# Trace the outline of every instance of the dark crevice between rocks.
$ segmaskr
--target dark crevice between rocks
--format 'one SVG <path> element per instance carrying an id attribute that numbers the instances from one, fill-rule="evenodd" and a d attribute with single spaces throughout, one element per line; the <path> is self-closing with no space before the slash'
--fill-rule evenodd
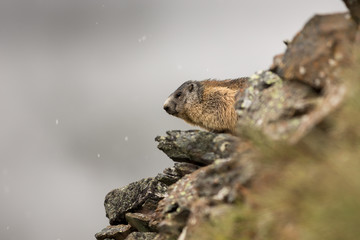
<path id="1" fill-rule="evenodd" d="M 174 212 L 179 208 L 179 204 L 175 202 L 175 203 L 168 205 L 166 209 L 164 209 L 164 213 L 170 213 Z"/>

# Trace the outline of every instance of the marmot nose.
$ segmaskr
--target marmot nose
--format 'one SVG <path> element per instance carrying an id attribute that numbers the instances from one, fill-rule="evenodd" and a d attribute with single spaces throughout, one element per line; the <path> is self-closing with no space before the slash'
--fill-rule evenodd
<path id="1" fill-rule="evenodd" d="M 168 105 L 164 105 L 164 107 L 163 107 L 166 112 L 169 112 L 170 108 Z"/>

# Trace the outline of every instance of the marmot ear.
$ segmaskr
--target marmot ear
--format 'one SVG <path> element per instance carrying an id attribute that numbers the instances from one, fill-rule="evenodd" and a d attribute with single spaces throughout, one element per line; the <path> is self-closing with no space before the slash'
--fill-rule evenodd
<path id="1" fill-rule="evenodd" d="M 190 83 L 188 87 L 189 92 L 192 92 L 194 90 L 195 84 L 194 83 Z"/>

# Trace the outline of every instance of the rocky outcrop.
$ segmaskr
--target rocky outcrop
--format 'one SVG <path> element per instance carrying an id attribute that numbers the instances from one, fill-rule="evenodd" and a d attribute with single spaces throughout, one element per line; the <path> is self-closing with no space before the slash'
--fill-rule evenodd
<path id="1" fill-rule="evenodd" d="M 270 71 L 262 71 L 255 74 L 249 78 L 250 87 L 243 92 L 237 95 L 236 109 L 239 117 L 238 126 L 242 129 L 247 129 L 249 126 L 260 130 L 266 135 L 275 140 L 289 140 L 296 135 L 299 128 L 309 112 L 313 110 L 317 102 L 318 96 L 313 88 L 297 81 L 285 81 L 276 74 Z M 295 141 L 300 137 L 296 137 Z"/>
<path id="2" fill-rule="evenodd" d="M 221 202 L 231 204 L 241 197 L 242 184 L 246 184 L 254 173 L 253 165 L 247 160 L 238 161 L 233 159 L 234 154 L 238 155 L 251 156 L 250 146 L 248 142 L 242 141 L 238 138 L 228 134 L 219 134 L 202 131 L 168 131 L 167 136 L 157 137 L 158 147 L 160 149 L 175 161 L 173 168 L 168 168 L 154 178 L 143 179 L 122 188 L 116 189 L 106 195 L 104 206 L 111 225 L 95 235 L 97 239 L 122 239 L 125 234 L 129 235 L 127 239 L 135 238 L 135 232 L 144 233 L 157 233 L 148 235 L 143 239 L 170 239 L 178 236 L 189 219 L 198 217 L 194 212 L 205 215 L 214 203 Z"/>
<path id="3" fill-rule="evenodd" d="M 218 134 L 202 131 L 192 130 L 194 131 L 168 131 L 166 136 L 157 137 L 155 140 L 159 143 L 158 148 L 166 153 L 168 157 L 177 162 L 186 162 L 202 166 L 211 164 L 217 159 L 229 159 L 234 151 L 239 140 L 236 137 L 225 134 Z"/>
<path id="4" fill-rule="evenodd" d="M 212 164 L 199 169 L 191 174 L 185 176 L 173 185 L 169 187 L 169 197 L 165 198 L 159 202 L 154 218 L 149 222 L 153 226 L 157 226 L 159 233 L 159 239 L 172 239 L 177 237 L 183 232 L 184 237 L 186 234 L 182 231 L 186 224 L 186 231 L 190 231 L 197 226 L 200 222 L 204 221 L 210 213 L 220 205 L 231 204 L 238 200 L 243 198 L 242 190 L 249 182 L 254 174 L 254 167 L 251 158 L 252 154 L 249 152 L 242 152 L 242 160 L 237 160 L 233 159 L 229 160 L 217 160 Z"/>
<path id="5" fill-rule="evenodd" d="M 276 56 L 270 69 L 258 72 L 249 78 L 247 88 L 237 94 L 235 107 L 238 115 L 238 131 L 236 136 L 202 131 L 168 131 L 166 136 L 157 136 L 158 148 L 174 161 L 174 166 L 166 169 L 153 178 L 142 179 L 127 186 L 113 190 L 106 196 L 104 205 L 110 225 L 95 235 L 98 240 L 109 239 L 142 239 L 146 240 L 153 239 L 159 240 L 176 239 L 211 239 L 199 234 L 199 229 L 227 216 L 234 221 L 240 221 L 243 227 L 256 220 L 246 217 L 246 209 L 257 209 L 261 204 L 253 200 L 253 195 L 264 190 L 258 186 L 270 186 L 275 178 L 269 173 L 280 172 L 286 164 L 264 164 L 264 148 L 270 148 L 274 145 L 263 145 L 262 141 L 270 141 L 286 149 L 293 149 L 309 132 L 327 129 L 326 121 L 330 113 L 336 111 L 344 100 L 348 89 L 343 73 L 344 69 L 354 65 L 353 54 L 357 42 L 358 28 L 358 5 L 350 1 L 344 1 L 355 7 L 347 14 L 317 15 L 310 20 L 288 45 L 284 54 Z M 244 231 L 240 233 L 248 239 L 268 239 L 263 232 L 259 233 L 254 230 Z M 294 230 L 289 233 L 283 230 L 284 236 L 291 236 L 283 239 L 299 239 Z M 253 225 L 262 226 L 271 221 L 265 218 Z M 270 158 L 283 158 L 282 154 L 272 151 Z M 237 211 L 241 205 L 241 216 L 231 217 L 233 212 Z"/>
<path id="6" fill-rule="evenodd" d="M 113 190 L 106 195 L 104 206 L 105 204 L 106 215 L 109 219 L 111 225 L 114 225 L 126 223 L 125 215 L 127 212 L 138 211 L 141 213 L 148 213 L 152 211 L 156 206 L 158 201 L 166 196 L 167 186 L 161 182 L 153 178 L 147 178 L 130 184 L 122 188 L 116 189 Z"/>

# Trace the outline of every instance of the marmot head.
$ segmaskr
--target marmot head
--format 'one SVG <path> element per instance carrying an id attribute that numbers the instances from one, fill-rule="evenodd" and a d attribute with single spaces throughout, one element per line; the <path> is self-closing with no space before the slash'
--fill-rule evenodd
<path id="1" fill-rule="evenodd" d="M 172 115 L 185 119 L 187 118 L 186 113 L 187 109 L 191 108 L 192 107 L 194 103 L 199 103 L 201 99 L 201 87 L 199 82 L 193 81 L 188 81 L 184 83 L 177 89 L 171 94 L 165 102 L 163 107 L 166 112 Z"/>

